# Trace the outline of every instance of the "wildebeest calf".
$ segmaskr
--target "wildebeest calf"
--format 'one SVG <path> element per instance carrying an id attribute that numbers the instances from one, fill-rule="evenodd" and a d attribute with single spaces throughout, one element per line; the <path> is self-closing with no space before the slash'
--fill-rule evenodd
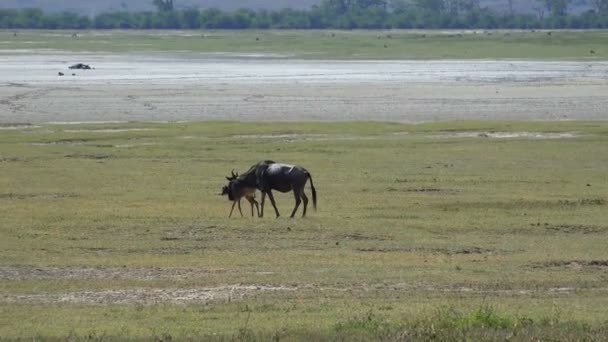
<path id="1" fill-rule="evenodd" d="M 232 207 L 229 215 L 229 219 L 231 217 L 235 206 L 238 202 L 238 208 L 242 218 L 243 216 L 240 201 L 244 197 L 248 200 L 251 205 L 251 212 L 253 217 L 254 215 L 253 208 L 255 204 L 257 215 L 260 215 L 258 203 L 255 199 L 255 193 L 257 189 L 254 187 L 239 185 L 236 181 L 238 174 L 232 172 L 232 176 L 225 178 L 230 182 L 223 187 L 221 195 L 228 195 L 229 200 L 233 201 Z"/>

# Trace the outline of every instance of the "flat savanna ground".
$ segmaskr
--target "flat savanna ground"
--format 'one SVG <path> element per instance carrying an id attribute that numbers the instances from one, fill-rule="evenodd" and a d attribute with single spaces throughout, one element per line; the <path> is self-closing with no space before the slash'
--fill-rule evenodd
<path id="1" fill-rule="evenodd" d="M 322 31 L 148 31 L 69 31 L 0 31 L 0 338 L 114 339 L 341 340 L 560 340 L 606 339 L 608 319 L 608 209 L 608 140 L 606 31 L 583 32 L 465 31 Z M 303 165 L 312 173 L 320 207 L 305 218 L 287 219 L 294 203 L 292 194 L 276 194 L 282 217 L 276 219 L 268 202 L 265 218 L 252 218 L 244 200 L 243 214 L 229 219 L 230 201 L 217 195 L 232 169 L 241 172 L 263 158 Z M 68 70 L 68 64 L 91 63 L 95 70 Z"/>
<path id="2" fill-rule="evenodd" d="M 516 338 L 549 337 L 560 339 L 603 338 L 608 314 L 608 256 L 605 249 L 608 236 L 608 122 L 482 122 L 470 121 L 412 125 L 368 122 L 318 123 L 241 123 L 219 122 L 160 124 L 151 123 L 2 125 L 0 135 L 0 337 L 190 337 L 260 339 L 287 337 L 307 339 L 424 338 Z M 265 218 L 251 218 L 244 200 L 244 217 L 227 218 L 231 203 L 217 195 L 231 169 L 243 172 L 256 161 L 269 158 L 303 165 L 312 173 L 320 205 L 305 218 L 287 219 L 294 203 L 292 195 L 276 194 L 282 217 L 276 220 L 268 203 Z"/>

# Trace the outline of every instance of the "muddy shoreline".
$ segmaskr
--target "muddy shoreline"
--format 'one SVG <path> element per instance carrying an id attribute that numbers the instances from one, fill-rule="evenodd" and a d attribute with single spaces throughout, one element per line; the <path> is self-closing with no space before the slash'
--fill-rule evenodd
<path id="1" fill-rule="evenodd" d="M 23 123 L 113 121 L 194 121 L 217 120 L 252 121 L 325 121 L 362 120 L 412 122 L 475 119 L 506 120 L 600 120 L 608 118 L 608 62 L 471 61 L 309 61 L 255 58 L 198 58 L 180 55 L 157 57 L 88 54 L 76 55 L 33 53 L 5 53 L 1 56 L 6 60 L 0 67 L 0 123 Z M 68 71 L 67 66 L 80 61 L 89 63 L 96 69 Z M 65 72 L 65 76 L 58 76 L 58 72 Z"/>

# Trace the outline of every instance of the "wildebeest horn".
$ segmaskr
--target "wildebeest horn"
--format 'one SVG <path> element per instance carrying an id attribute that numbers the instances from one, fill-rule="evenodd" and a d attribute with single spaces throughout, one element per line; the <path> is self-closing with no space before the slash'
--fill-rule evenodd
<path id="1" fill-rule="evenodd" d="M 235 174 L 234 169 L 231 171 L 232 177 L 236 178 L 238 175 L 239 174 Z"/>

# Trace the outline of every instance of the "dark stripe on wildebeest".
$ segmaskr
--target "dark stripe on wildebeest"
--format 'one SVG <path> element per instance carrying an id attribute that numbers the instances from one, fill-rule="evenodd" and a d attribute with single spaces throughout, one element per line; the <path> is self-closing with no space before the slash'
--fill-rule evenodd
<path id="1" fill-rule="evenodd" d="M 247 171 L 229 182 L 229 186 L 236 190 L 246 188 L 256 188 L 262 192 L 261 208 L 259 216 L 263 218 L 265 198 L 267 194 L 278 218 L 280 215 L 271 190 L 275 190 L 285 193 L 293 191 L 295 200 L 295 206 L 290 217 L 294 217 L 301 203 L 304 203 L 302 216 L 304 217 L 307 211 L 308 199 L 304 190 L 306 183 L 310 180 L 314 208 L 316 211 L 317 205 L 317 196 L 311 174 L 304 168 L 300 166 L 278 163 L 269 160 L 265 160 L 254 165 Z"/>

